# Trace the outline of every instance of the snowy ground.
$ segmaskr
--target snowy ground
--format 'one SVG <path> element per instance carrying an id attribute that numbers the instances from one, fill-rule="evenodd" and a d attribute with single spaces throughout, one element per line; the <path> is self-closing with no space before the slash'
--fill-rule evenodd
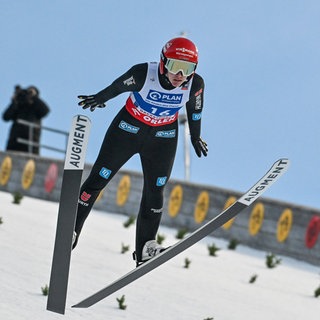
<path id="1" fill-rule="evenodd" d="M 58 207 L 55 203 L 24 197 L 20 205 L 12 204 L 12 195 L 0 191 L 1 204 L 0 215 L 3 222 L 0 226 L 0 320 L 30 319 L 34 320 L 55 319 L 97 319 L 164 320 L 202 320 L 206 319 L 223 320 L 279 319 L 284 320 L 300 319 L 319 320 L 320 312 L 320 298 L 314 298 L 314 292 L 320 285 L 320 268 L 282 256 L 282 263 L 274 269 L 268 269 L 265 265 L 265 252 L 256 251 L 239 245 L 236 251 L 228 250 L 226 242 L 215 238 L 208 238 L 132 284 L 122 289 L 89 309 L 72 309 L 71 306 L 103 287 L 134 267 L 134 263 L 131 259 L 134 241 L 134 227 L 124 228 L 123 224 L 128 217 L 93 211 L 86 224 L 78 245 L 72 256 L 66 314 L 63 316 L 46 310 L 46 299 L 41 290 L 49 281 Z M 159 233 L 166 236 L 165 245 L 169 245 L 175 242 L 176 231 L 162 227 Z M 209 257 L 207 245 L 212 243 L 221 248 L 217 257 Z M 120 310 L 116 299 L 125 294 L 126 310 Z M 130 245 L 130 251 L 124 254 L 120 253 L 122 245 Z M 254 274 L 258 275 L 256 282 L 250 285 L 249 280 Z M 184 268 L 186 258 L 192 261 L 189 268 Z"/>

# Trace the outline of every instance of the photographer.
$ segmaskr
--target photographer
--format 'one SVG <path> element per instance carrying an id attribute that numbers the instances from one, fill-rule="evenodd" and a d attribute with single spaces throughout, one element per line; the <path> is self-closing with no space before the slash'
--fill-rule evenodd
<path id="1" fill-rule="evenodd" d="M 27 144 L 19 143 L 17 138 L 20 138 L 39 144 L 40 139 L 41 129 L 36 127 L 32 127 L 30 129 L 28 125 L 18 123 L 18 120 L 24 120 L 34 124 L 41 125 L 41 119 L 47 115 L 50 111 L 47 105 L 39 97 L 39 91 L 35 86 L 31 86 L 26 89 L 22 89 L 20 86 L 16 86 L 11 103 L 2 115 L 4 121 L 13 121 L 13 123 L 10 132 L 6 150 L 29 152 L 29 147 Z M 39 154 L 39 147 L 32 145 L 31 149 L 33 154 Z M 30 134 L 31 129 L 33 134 Z"/>

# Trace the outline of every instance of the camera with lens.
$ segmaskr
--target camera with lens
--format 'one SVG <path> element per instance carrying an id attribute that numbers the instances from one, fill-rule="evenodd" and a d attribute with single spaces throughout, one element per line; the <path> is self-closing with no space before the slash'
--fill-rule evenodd
<path id="1" fill-rule="evenodd" d="M 15 92 L 14 97 L 16 102 L 19 103 L 23 104 L 24 103 L 29 103 L 32 96 L 29 91 L 30 90 L 24 89 L 23 90 L 20 86 L 16 86 L 15 88 Z"/>

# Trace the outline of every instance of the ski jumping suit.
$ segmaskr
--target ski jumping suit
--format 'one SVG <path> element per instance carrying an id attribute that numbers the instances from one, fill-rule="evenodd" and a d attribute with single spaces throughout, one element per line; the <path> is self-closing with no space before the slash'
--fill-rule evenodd
<path id="1" fill-rule="evenodd" d="M 118 95 L 125 92 L 131 92 L 124 106 L 113 120 L 107 131 L 97 158 L 88 177 L 81 187 L 79 201 L 75 231 L 79 237 L 84 222 L 101 190 L 106 186 L 122 166 L 135 154 L 140 155 L 144 179 L 144 184 L 136 228 L 136 250 L 137 260 L 141 259 L 142 248 L 147 241 L 155 239 L 160 222 L 163 209 L 163 194 L 164 188 L 170 176 L 175 157 L 178 133 L 178 110 L 185 105 L 186 107 L 191 138 L 200 138 L 201 116 L 203 104 L 204 81 L 197 73 L 181 86 L 176 88 L 171 85 L 167 78 L 159 73 L 159 64 L 154 62 L 135 65 L 111 84 L 96 95 L 97 100 L 105 102 Z"/>

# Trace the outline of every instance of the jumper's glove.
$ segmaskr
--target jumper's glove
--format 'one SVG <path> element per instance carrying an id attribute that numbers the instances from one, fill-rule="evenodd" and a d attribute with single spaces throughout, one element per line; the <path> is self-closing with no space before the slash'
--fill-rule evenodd
<path id="1" fill-rule="evenodd" d="M 84 109 L 90 108 L 91 113 L 92 112 L 96 109 L 94 108 L 104 108 L 105 106 L 106 105 L 102 102 L 98 102 L 95 95 L 85 96 L 87 95 L 81 95 L 77 97 L 82 100 L 77 104 L 80 106 Z"/>
<path id="2" fill-rule="evenodd" d="M 208 150 L 207 143 L 200 137 L 196 138 L 191 138 L 191 141 L 196 153 L 198 157 L 201 157 L 202 153 L 205 156 L 207 156 Z"/>

